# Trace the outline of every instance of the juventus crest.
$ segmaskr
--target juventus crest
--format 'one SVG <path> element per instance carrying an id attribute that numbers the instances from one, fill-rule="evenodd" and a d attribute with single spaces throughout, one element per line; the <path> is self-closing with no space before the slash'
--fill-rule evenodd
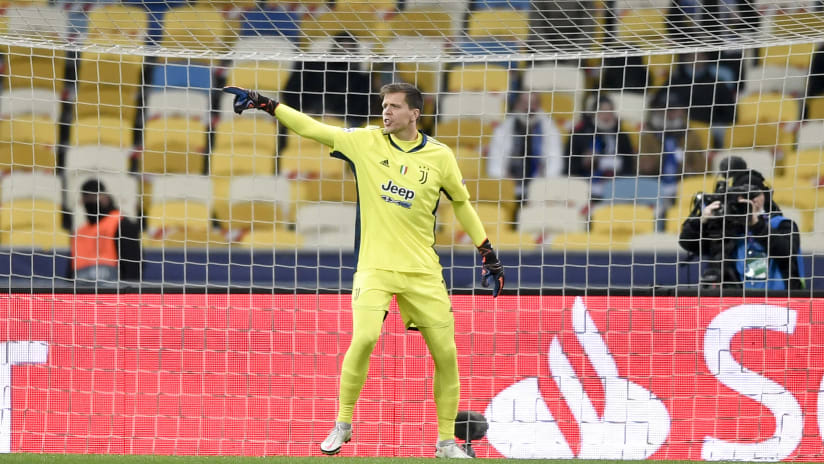
<path id="1" fill-rule="evenodd" d="M 424 184 L 427 182 L 428 178 L 429 168 L 425 166 L 419 166 L 419 171 L 420 175 L 419 180 L 418 178 L 420 184 Z"/>

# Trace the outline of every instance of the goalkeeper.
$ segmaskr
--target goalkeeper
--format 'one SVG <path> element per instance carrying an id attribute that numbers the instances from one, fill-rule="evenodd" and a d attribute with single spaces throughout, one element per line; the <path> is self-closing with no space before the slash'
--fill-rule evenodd
<path id="1" fill-rule="evenodd" d="M 255 108 L 271 114 L 292 131 L 331 147 L 331 155 L 348 163 L 356 178 L 359 204 L 355 247 L 357 263 L 352 288 L 353 336 L 343 360 L 339 391 L 339 407 L 336 425 L 319 447 L 324 454 L 338 454 L 343 444 L 351 440 L 353 410 L 366 379 L 370 356 L 377 342 L 392 296 L 396 296 L 404 325 L 421 331 L 435 365 L 433 391 L 437 410 L 439 440 L 436 446 L 436 457 L 461 458 L 470 457 L 454 442 L 454 426 L 459 400 L 459 378 L 453 316 L 438 257 L 433 248 L 436 209 L 442 190 L 452 202 L 456 217 L 478 248 L 483 260 L 482 285 L 493 283 L 493 296 L 497 296 L 504 286 L 504 270 L 485 234 L 484 227 L 471 203 L 454 155 L 448 147 L 416 130 L 423 102 L 421 92 L 414 86 L 403 83 L 392 83 L 381 88 L 383 128 L 373 127 L 345 129 L 324 124 L 288 106 L 249 90 L 226 86 L 224 91 L 234 94 L 234 110 L 238 113 Z"/>

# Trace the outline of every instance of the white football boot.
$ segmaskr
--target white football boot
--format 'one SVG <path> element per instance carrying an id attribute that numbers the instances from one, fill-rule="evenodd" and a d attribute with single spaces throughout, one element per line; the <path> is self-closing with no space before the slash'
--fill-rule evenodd
<path id="1" fill-rule="evenodd" d="M 436 446 L 435 458 L 448 458 L 469 459 L 473 459 L 461 447 L 456 444 L 454 440 L 447 440 L 439 442 Z"/>
<path id="2" fill-rule="evenodd" d="M 329 455 L 334 455 L 340 452 L 342 445 L 350 441 L 352 436 L 352 429 L 351 424 L 336 423 L 335 427 L 330 431 L 326 439 L 321 443 L 320 448 L 323 453 Z"/>

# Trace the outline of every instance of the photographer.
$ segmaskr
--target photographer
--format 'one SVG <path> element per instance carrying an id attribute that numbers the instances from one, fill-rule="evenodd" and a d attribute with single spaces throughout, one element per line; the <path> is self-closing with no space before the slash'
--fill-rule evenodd
<path id="1" fill-rule="evenodd" d="M 706 265 L 700 282 L 704 286 L 715 287 L 775 290 L 800 289 L 805 288 L 804 271 L 800 255 L 800 238 L 798 228 L 794 221 L 783 216 L 779 208 L 772 200 L 772 193 L 759 172 L 745 169 L 729 173 L 725 181 L 719 182 L 715 194 L 697 194 L 695 207 L 690 217 L 684 222 L 679 239 L 680 246 L 698 257 Z"/>

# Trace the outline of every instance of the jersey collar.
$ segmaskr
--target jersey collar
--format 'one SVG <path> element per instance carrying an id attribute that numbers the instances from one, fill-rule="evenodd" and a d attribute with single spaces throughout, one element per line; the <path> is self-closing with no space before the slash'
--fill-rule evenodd
<path id="1" fill-rule="evenodd" d="M 401 147 L 396 144 L 391 135 L 392 134 L 387 134 L 390 144 L 396 149 L 405 153 L 412 153 L 420 150 L 426 145 L 428 138 L 421 130 L 417 131 L 422 135 L 422 139 L 419 144 L 408 151 L 403 150 Z"/>

